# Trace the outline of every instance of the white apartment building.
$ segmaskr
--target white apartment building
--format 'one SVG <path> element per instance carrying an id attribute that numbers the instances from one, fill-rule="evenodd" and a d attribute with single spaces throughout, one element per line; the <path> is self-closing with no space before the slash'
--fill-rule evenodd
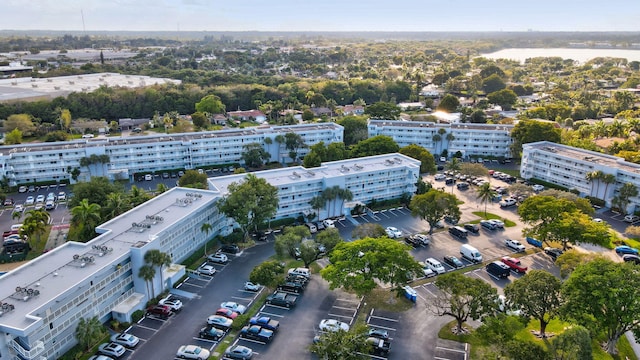
<path id="1" fill-rule="evenodd" d="M 611 200 L 618 192 L 621 186 L 628 182 L 640 189 L 640 165 L 628 162 L 622 158 L 582 149 L 545 141 L 523 144 L 522 158 L 520 171 L 522 177 L 526 179 L 534 178 L 565 187 L 578 190 L 582 196 L 593 196 L 604 200 L 607 206 L 611 206 Z M 586 180 L 587 174 L 594 171 L 601 171 L 605 174 L 613 174 L 616 178 L 615 183 L 608 185 L 600 181 L 596 180 L 590 182 Z M 630 199 L 630 203 L 627 209 L 627 213 L 633 213 L 640 204 L 640 198 L 635 197 Z"/>
<path id="2" fill-rule="evenodd" d="M 401 147 L 415 144 L 423 147 L 435 156 L 439 156 L 446 149 L 449 157 L 458 152 L 462 154 L 462 158 L 479 157 L 512 158 L 511 145 L 513 141 L 510 135 L 514 125 L 491 124 L 453 123 L 454 124 L 443 123 L 385 120 L 368 120 L 368 136 L 386 135 L 392 137 L 397 144 Z"/>
<path id="3" fill-rule="evenodd" d="M 335 186 L 352 191 L 353 199 L 345 202 L 340 199 L 327 203 L 326 208 L 320 209 L 319 219 L 345 215 L 349 215 L 351 210 L 358 204 L 367 204 L 374 200 L 382 200 L 399 198 L 406 194 L 413 195 L 416 190 L 416 186 L 420 173 L 420 161 L 398 153 L 380 155 L 325 163 L 318 167 L 308 169 L 300 166 L 263 171 L 252 173 L 278 188 L 279 204 L 276 215 L 272 219 L 295 218 L 313 213 L 319 210 L 311 208 L 310 202 L 313 197 L 318 196 L 326 189 Z M 241 182 L 246 174 L 209 178 L 209 188 L 222 196 L 228 194 L 228 186 L 234 182 Z"/>
<path id="4" fill-rule="evenodd" d="M 242 156 L 244 146 L 251 143 L 260 143 L 271 156 L 270 161 L 290 162 L 289 151 L 285 147 L 283 137 L 289 132 L 298 133 L 309 147 L 320 142 L 329 143 L 343 141 L 343 127 L 334 123 L 319 123 L 288 126 L 264 126 L 241 129 L 189 133 L 100 138 L 51 143 L 22 144 L 7 146 L 0 146 L 0 177 L 7 176 L 11 186 L 36 182 L 58 182 L 71 179 L 70 170 L 76 168 L 81 170 L 80 180 L 87 180 L 92 176 L 107 176 L 111 179 L 133 179 L 134 173 L 186 169 L 194 169 L 219 164 L 232 164 L 243 163 Z M 107 155 L 109 163 L 81 166 L 81 160 L 92 155 Z M 299 150 L 299 159 L 308 153 L 308 147 Z"/>
<path id="5" fill-rule="evenodd" d="M 178 265 L 211 238 L 219 234 L 225 235 L 232 231 L 234 222 L 218 212 L 216 201 L 226 194 L 228 185 L 235 181 L 242 181 L 244 174 L 209 179 L 210 190 L 174 188 L 97 227 L 96 232 L 100 235 L 87 243 L 69 242 L 43 255 L 0 277 L 0 359 L 23 360 L 57 359 L 77 343 L 74 333 L 80 318 L 98 317 L 103 323 L 113 318 L 119 321 L 130 321 L 132 312 L 142 309 L 150 298 L 169 288 L 186 273 L 184 266 Z M 329 187 L 336 186 L 351 189 L 353 200 L 344 204 L 338 200 L 321 211 L 320 219 L 345 213 L 357 204 L 399 197 L 406 193 L 414 194 L 419 173 L 420 162 L 400 154 L 382 155 L 327 163 L 312 169 L 297 167 L 257 172 L 253 174 L 264 178 L 279 189 L 280 204 L 276 218 L 295 217 L 311 213 L 309 200 Z M 144 255 L 153 248 L 171 255 L 173 264 L 158 272 L 151 287 L 139 276 L 139 268 L 144 265 Z M 212 224 L 209 234 L 200 230 L 203 223 Z"/>
<path id="6" fill-rule="evenodd" d="M 171 255 L 173 262 L 178 263 L 202 246 L 210 236 L 200 230 L 201 225 L 206 222 L 214 226 L 210 234 L 217 234 L 229 228 L 227 218 L 218 214 L 215 204 L 216 195 L 210 191 L 182 188 L 175 188 L 100 226 L 95 230 L 101 235 L 87 243 L 69 242 L 43 255 L 0 277 L 0 302 L 14 306 L 12 311 L 9 306 L 0 306 L 0 358 L 16 360 L 47 359 L 57 359 L 77 343 L 74 334 L 79 319 L 97 316 L 103 323 L 113 318 L 122 321 L 129 321 L 134 310 L 143 309 L 148 300 L 170 286 L 185 274 L 184 266 L 174 264 L 164 268 L 161 275 L 158 269 L 153 286 L 149 286 L 138 274 L 140 268 L 144 263 L 143 256 L 149 249 L 157 249 Z M 147 294 L 153 289 L 157 294 Z"/>

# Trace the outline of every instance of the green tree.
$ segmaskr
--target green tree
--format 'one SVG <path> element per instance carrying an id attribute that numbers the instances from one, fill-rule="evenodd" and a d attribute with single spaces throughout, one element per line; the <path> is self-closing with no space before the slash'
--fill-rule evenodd
<path id="1" fill-rule="evenodd" d="M 262 263 L 255 267 L 251 272 L 249 276 L 249 280 L 254 283 L 261 284 L 268 287 L 275 287 L 284 280 L 284 267 L 279 261 L 270 260 Z"/>
<path id="2" fill-rule="evenodd" d="M 557 143 L 561 143 L 561 133 L 560 129 L 555 127 L 554 124 L 550 123 L 533 120 L 520 120 L 514 127 L 511 133 L 511 137 L 513 138 L 512 152 L 514 156 L 519 158 L 522 151 L 522 145 L 528 143 L 540 141 L 547 141 Z"/>
<path id="3" fill-rule="evenodd" d="M 450 113 L 455 112 L 460 105 L 460 103 L 457 97 L 451 94 L 446 94 L 442 99 L 439 104 L 438 103 L 437 110 L 438 110 Z"/>
<path id="4" fill-rule="evenodd" d="M 243 146 L 242 158 L 247 166 L 251 168 L 259 168 L 263 166 L 265 162 L 270 159 L 270 155 L 263 147 L 260 143 L 251 143 Z"/>
<path id="5" fill-rule="evenodd" d="M 301 135 L 293 132 L 290 132 L 284 135 L 285 148 L 289 151 L 289 157 L 295 162 L 297 161 L 299 150 L 307 147 Z"/>
<path id="6" fill-rule="evenodd" d="M 158 267 L 158 273 L 160 274 L 160 278 L 161 290 L 164 291 L 163 267 L 171 265 L 171 256 L 166 253 L 156 249 L 152 249 L 145 252 L 144 258 L 145 264 L 152 266 L 154 269 Z M 154 290 L 153 297 L 156 296 L 155 292 Z"/>
<path id="7" fill-rule="evenodd" d="M 351 152 L 351 157 L 353 158 L 370 156 L 398 152 L 400 149 L 396 142 L 391 137 L 383 135 L 378 135 L 362 141 L 352 147 Z"/>
<path id="8" fill-rule="evenodd" d="M 295 258 L 296 256 L 296 251 L 299 247 L 304 237 L 290 231 L 286 231 L 292 228 L 286 228 L 284 233 L 276 236 L 274 242 L 274 248 L 276 253 L 278 257 L 283 258 L 288 255 Z"/>
<path id="9" fill-rule="evenodd" d="M 207 245 L 209 241 L 208 237 L 209 233 L 213 230 L 213 226 L 211 224 L 207 223 L 203 223 L 200 228 L 201 232 L 204 232 L 205 234 L 206 239 L 205 240 L 204 252 L 205 258 L 207 255 Z"/>
<path id="10" fill-rule="evenodd" d="M 225 106 L 219 97 L 215 95 L 211 94 L 206 96 L 199 101 L 195 105 L 196 111 L 199 112 L 211 115 L 216 114 L 225 114 Z"/>
<path id="11" fill-rule="evenodd" d="M 411 210 L 413 216 L 418 216 L 423 220 L 427 221 L 430 226 L 429 233 L 432 234 L 434 226 L 447 215 L 457 219 L 460 219 L 460 211 L 457 203 L 457 199 L 455 195 L 446 193 L 442 191 L 432 189 L 423 194 L 414 196 L 411 201 L 409 207 Z"/>
<path id="12" fill-rule="evenodd" d="M 88 202 L 87 198 L 81 200 L 79 204 L 71 209 L 71 226 L 76 228 L 74 237 L 69 236 L 70 239 L 75 241 L 84 242 L 92 238 L 95 234 L 95 227 L 100 223 L 101 219 L 100 212 L 101 206 L 97 204 Z"/>
<path id="13" fill-rule="evenodd" d="M 331 289 L 341 287 L 348 291 L 353 291 L 360 295 L 367 294 L 376 287 L 378 283 L 388 283 L 395 287 L 407 282 L 407 276 L 417 274 L 423 271 L 421 267 L 408 252 L 408 247 L 400 242 L 390 241 L 386 238 L 366 238 L 348 242 L 339 243 L 333 250 L 330 256 L 330 263 L 321 272 L 322 277 L 328 281 Z"/>
<path id="14" fill-rule="evenodd" d="M 435 160 L 432 154 L 427 150 L 423 147 L 415 144 L 411 144 L 400 149 L 399 152 L 404 155 L 408 156 L 417 160 L 421 161 L 420 172 L 423 173 L 428 173 L 432 174 L 436 172 Z"/>
<path id="15" fill-rule="evenodd" d="M 141 266 L 138 272 L 138 276 L 144 280 L 146 284 L 147 288 L 147 298 L 150 299 L 154 296 L 151 295 L 156 293 L 155 292 L 153 281 L 155 277 L 156 273 L 155 267 L 148 264 L 146 264 Z M 151 284 L 151 290 L 150 292 L 149 284 Z"/>
<path id="16" fill-rule="evenodd" d="M 40 210 L 31 210 L 27 211 L 26 216 L 23 222 L 23 226 L 21 232 L 26 231 L 25 235 L 31 239 L 35 234 L 36 240 L 36 246 L 40 243 L 41 237 L 46 231 L 50 220 L 50 217 L 48 212 L 42 209 Z"/>
<path id="17" fill-rule="evenodd" d="M 618 195 L 612 199 L 612 207 L 620 209 L 622 212 L 626 212 L 630 201 L 630 197 L 636 197 L 638 194 L 638 190 L 634 184 L 630 183 L 625 183 L 620 189 Z"/>
<path id="18" fill-rule="evenodd" d="M 590 332 L 582 326 L 576 325 L 572 325 L 552 339 L 550 349 L 554 360 L 593 360 L 593 355 Z"/>
<path id="19" fill-rule="evenodd" d="M 264 179 L 248 173 L 242 182 L 233 182 L 228 187 L 229 194 L 220 201 L 218 206 L 219 210 L 227 216 L 235 220 L 242 232 L 246 239 L 249 229 L 256 229 L 268 219 L 272 218 L 276 214 L 278 206 L 278 190 Z"/>
<path id="20" fill-rule="evenodd" d="M 565 251 L 569 244 L 578 244 L 585 243 L 603 246 L 609 245 L 611 238 L 610 229 L 607 223 L 603 222 L 596 222 L 589 216 L 579 211 L 562 213 L 552 226 L 551 231 L 551 238 L 556 241 L 561 242 Z"/>
<path id="21" fill-rule="evenodd" d="M 325 198 L 323 196 L 319 195 L 314 197 L 310 200 L 309 204 L 315 211 L 318 221 L 320 218 L 320 210 L 325 207 L 326 202 Z"/>
<path id="22" fill-rule="evenodd" d="M 522 221 L 528 226 L 522 232 L 528 236 L 533 236 L 544 242 L 550 241 L 553 237 L 553 233 L 556 229 L 558 221 L 563 213 L 572 213 L 577 211 L 576 204 L 566 199 L 559 199 L 549 196 L 541 196 L 540 195 L 527 198 L 518 208 L 518 213 Z"/>
<path id="23" fill-rule="evenodd" d="M 542 337 L 545 337 L 545 331 L 548 324 L 557 314 L 562 304 L 560 299 L 561 281 L 550 273 L 544 270 L 530 270 L 527 274 L 504 287 L 504 292 L 507 300 L 507 304 L 521 310 L 523 316 L 531 317 L 537 320 L 540 326 L 539 330 Z"/>
<path id="24" fill-rule="evenodd" d="M 482 80 L 482 87 L 485 92 L 487 94 L 495 92 L 506 88 L 506 85 L 504 81 L 501 77 L 496 74 L 492 74 Z"/>
<path id="25" fill-rule="evenodd" d="M 384 227 L 377 223 L 366 223 L 358 225 L 354 228 L 351 234 L 352 239 L 373 238 L 377 238 L 381 237 L 386 236 L 386 232 Z"/>
<path id="26" fill-rule="evenodd" d="M 461 174 L 473 177 L 486 177 L 489 175 L 488 170 L 483 164 L 477 163 L 461 163 L 459 171 Z M 526 187 L 529 188 L 531 187 Z"/>
<path id="27" fill-rule="evenodd" d="M 96 316 L 91 318 L 80 318 L 77 325 L 75 332 L 75 336 L 79 344 L 87 351 L 98 341 L 105 337 L 107 333 L 102 324 Z"/>
<path id="28" fill-rule="evenodd" d="M 308 268 L 310 265 L 312 263 L 319 258 L 320 254 L 316 243 L 311 240 L 303 241 L 299 246 L 298 250 L 300 255 L 299 256 L 300 260 L 302 260 L 304 264 L 304 267 Z"/>
<path id="29" fill-rule="evenodd" d="M 196 112 L 191 115 L 192 123 L 198 128 L 206 128 L 207 124 L 209 123 L 208 118 L 204 113 L 200 112 Z"/>
<path id="30" fill-rule="evenodd" d="M 33 123 L 31 114 L 14 114 L 9 116 L 4 122 L 4 130 L 9 133 L 15 129 L 17 129 L 25 136 L 31 136 L 36 129 L 36 127 Z"/>
<path id="31" fill-rule="evenodd" d="M 322 162 L 321 158 L 316 151 L 312 150 L 304 157 L 303 161 L 303 165 L 305 168 L 309 168 L 320 167 Z"/>
<path id="32" fill-rule="evenodd" d="M 163 183 L 158 183 L 155 190 L 155 194 L 161 194 L 167 191 L 168 191 L 168 186 Z"/>
<path id="33" fill-rule="evenodd" d="M 61 109 L 60 112 L 58 119 L 60 125 L 60 129 L 69 132 L 72 121 L 72 117 L 71 113 L 69 109 Z"/>
<path id="34" fill-rule="evenodd" d="M 506 353 L 508 359 L 529 360 L 545 360 L 549 359 L 549 355 L 546 351 L 544 347 L 537 342 L 529 340 L 522 340 L 516 338 L 506 343 Z"/>
<path id="35" fill-rule="evenodd" d="M 206 174 L 201 174 L 195 170 L 187 170 L 183 176 L 178 180 L 178 186 L 185 187 L 201 189 L 207 189 L 207 181 L 208 179 Z"/>
<path id="36" fill-rule="evenodd" d="M 571 250 L 566 251 L 560 256 L 556 260 L 554 264 L 560 268 L 560 275 L 562 279 L 566 279 L 577 267 L 587 262 L 591 261 L 600 256 L 596 253 L 586 252 L 581 252 L 574 249 L 569 249 Z"/>
<path id="37" fill-rule="evenodd" d="M 506 344 L 515 338 L 516 334 L 525 328 L 525 326 L 521 320 L 515 316 L 487 316 L 482 319 L 482 323 L 475 333 L 483 342 L 493 348 L 497 348 L 498 352 L 496 355 L 501 356 L 506 355 Z"/>
<path id="38" fill-rule="evenodd" d="M 369 356 L 363 354 L 367 353 L 366 333 L 365 329 L 356 330 L 347 332 L 343 330 L 332 332 L 324 332 L 319 336 L 319 340 L 310 346 L 310 351 L 320 359 L 325 360 L 362 360 L 369 359 Z"/>
<path id="39" fill-rule="evenodd" d="M 477 198 L 484 204 L 485 208 L 485 219 L 487 216 L 487 204 L 493 201 L 494 198 L 497 194 L 497 192 L 492 188 L 490 183 L 486 182 L 477 188 Z"/>
<path id="40" fill-rule="evenodd" d="M 358 143 L 363 140 L 367 139 L 368 135 L 367 124 L 367 119 L 363 117 L 351 116 L 346 116 L 337 122 L 338 124 L 344 127 L 344 143 L 347 147 Z"/>
<path id="41" fill-rule="evenodd" d="M 401 112 L 401 109 L 393 103 L 385 102 L 377 102 L 365 108 L 365 114 L 369 115 L 369 117 L 373 119 L 377 119 L 394 120 L 398 118 Z"/>
<path id="42" fill-rule="evenodd" d="M 561 295 L 565 302 L 562 309 L 564 317 L 574 321 L 595 333 L 604 335 L 606 342 L 605 350 L 612 355 L 617 353 L 616 346 L 620 337 L 628 331 L 632 331 L 636 337 L 640 335 L 640 302 L 632 300 L 640 298 L 640 279 L 637 275 L 633 264 L 623 263 L 617 263 L 604 259 L 596 259 L 577 267 L 563 285 Z"/>
<path id="43" fill-rule="evenodd" d="M 330 254 L 335 247 L 340 243 L 344 241 L 343 240 L 337 228 L 329 228 L 321 232 L 316 235 L 316 239 L 315 241 L 319 244 L 323 245 L 327 254 Z"/>
<path id="44" fill-rule="evenodd" d="M 456 321 L 456 333 L 460 334 L 464 332 L 463 325 L 469 318 L 477 320 L 487 315 L 494 314 L 498 306 L 498 295 L 497 290 L 487 283 L 480 279 L 466 276 L 461 273 L 455 272 L 438 276 L 436 280 L 435 284 L 440 291 L 439 294 L 432 302 L 431 310 L 438 316 L 452 316 Z"/>
<path id="45" fill-rule="evenodd" d="M 487 97 L 488 101 L 494 104 L 501 106 L 503 110 L 511 110 L 512 106 L 517 102 L 518 98 L 516 94 L 513 90 L 507 89 L 503 89 L 488 94 Z"/>
<path id="46" fill-rule="evenodd" d="M 131 207 L 135 207 L 145 202 L 151 198 L 149 194 L 147 192 L 140 188 L 134 185 L 132 185 L 127 195 L 127 197 L 130 203 Z"/>
<path id="47" fill-rule="evenodd" d="M 12 130 L 5 134 L 4 140 L 4 144 L 7 145 L 11 145 L 18 144 L 22 143 L 22 131 L 19 130 L 21 129 L 16 128 Z"/>

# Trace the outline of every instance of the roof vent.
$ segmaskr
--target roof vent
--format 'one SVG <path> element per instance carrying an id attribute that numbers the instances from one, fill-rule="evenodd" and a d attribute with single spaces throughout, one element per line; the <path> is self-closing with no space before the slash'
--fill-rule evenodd
<path id="1" fill-rule="evenodd" d="M 16 308 L 12 304 L 4 302 L 0 302 L 0 317 L 6 313 L 7 313 L 14 310 Z"/>
<path id="2" fill-rule="evenodd" d="M 27 301 L 33 297 L 39 296 L 40 295 L 40 291 L 35 289 L 29 288 L 16 287 L 15 292 L 11 297 L 18 300 Z"/>

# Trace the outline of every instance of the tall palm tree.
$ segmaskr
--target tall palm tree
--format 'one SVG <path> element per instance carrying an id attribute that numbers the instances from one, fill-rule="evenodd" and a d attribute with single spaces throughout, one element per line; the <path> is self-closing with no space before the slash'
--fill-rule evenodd
<path id="1" fill-rule="evenodd" d="M 77 325 L 75 332 L 76 339 L 77 339 L 81 346 L 85 347 L 85 350 L 89 350 L 95 342 L 101 339 L 105 334 L 105 330 L 102 324 L 97 317 L 88 318 L 80 318 Z"/>
<path id="2" fill-rule="evenodd" d="M 29 238 L 31 238 L 34 234 L 36 237 L 36 241 L 35 245 L 39 244 L 41 239 L 41 235 L 46 232 L 46 228 L 49 222 L 50 218 L 49 214 L 44 210 L 29 210 L 25 219 L 23 223 L 23 227 L 21 232 Z"/>
<path id="3" fill-rule="evenodd" d="M 157 195 L 158 194 L 161 194 L 167 191 L 168 191 L 168 186 L 163 183 L 158 183 L 155 191 Z"/>
<path id="4" fill-rule="evenodd" d="M 78 228 L 77 237 L 73 240 L 82 241 L 86 241 L 93 237 L 94 233 L 94 228 L 101 222 L 101 209 L 100 205 L 93 203 L 89 204 L 88 199 L 84 198 L 78 205 L 71 209 L 71 225 Z"/>
<path id="5" fill-rule="evenodd" d="M 477 192 L 478 192 L 477 197 L 485 206 L 485 219 L 487 216 L 487 204 L 493 200 L 493 198 L 498 194 L 491 187 L 491 183 L 487 182 L 478 187 Z"/>
<path id="6" fill-rule="evenodd" d="M 308 204 L 315 210 L 318 217 L 318 220 L 320 220 L 320 211 L 324 206 L 326 202 L 322 195 L 321 195 L 313 197 Z"/>
<path id="7" fill-rule="evenodd" d="M 603 174 L 601 181 L 605 184 L 605 191 L 602 199 L 606 201 L 606 199 L 608 188 L 609 185 L 615 183 L 616 181 L 616 176 L 612 174 Z"/>
<path id="8" fill-rule="evenodd" d="M 108 194 L 107 194 L 105 207 L 106 209 L 106 215 L 110 218 L 114 218 L 127 211 L 131 208 L 130 206 L 130 202 L 123 193 L 119 192 L 113 192 Z"/>
<path id="9" fill-rule="evenodd" d="M 129 194 L 129 198 L 131 202 L 131 207 L 135 207 L 145 202 L 150 199 L 149 195 L 143 190 L 134 185 L 130 188 Z"/>
<path id="10" fill-rule="evenodd" d="M 147 293 L 149 300 L 153 297 L 155 297 L 151 295 L 155 295 L 155 291 L 153 283 L 153 279 L 155 278 L 156 272 L 155 268 L 151 265 L 146 264 L 142 266 L 141 266 L 139 270 L 138 276 L 144 280 L 145 280 L 147 288 Z M 149 283 L 151 283 L 151 286 L 152 292 L 149 292 Z"/>
<path id="11" fill-rule="evenodd" d="M 161 281 L 162 290 L 164 290 L 163 269 L 164 266 L 169 266 L 171 263 L 171 258 L 169 254 L 159 251 L 161 250 L 153 249 L 148 251 L 144 256 L 144 262 L 154 267 L 158 267 L 160 275 Z"/>
<path id="12" fill-rule="evenodd" d="M 434 134 L 432 137 L 433 142 L 435 143 L 434 148 L 434 153 L 436 154 L 440 153 L 438 151 L 438 144 L 442 138 L 439 134 Z"/>
<path id="13" fill-rule="evenodd" d="M 200 228 L 201 232 L 204 232 L 207 239 L 205 239 L 204 254 L 206 258 L 207 255 L 207 244 L 209 240 L 208 237 L 209 232 L 213 229 L 212 225 L 208 223 L 203 223 Z"/>
<path id="14" fill-rule="evenodd" d="M 458 158 L 453 157 L 450 162 L 448 162 L 445 166 L 446 170 L 452 171 L 453 172 L 460 171 L 461 168 L 460 161 Z M 452 194 L 453 192 L 453 185 L 452 187 Z"/>
<path id="15" fill-rule="evenodd" d="M 597 180 L 596 197 L 600 196 L 599 195 L 599 188 L 602 178 L 604 175 L 604 173 L 600 170 L 598 170 L 594 172 L 593 178 L 596 180 Z"/>
<path id="16" fill-rule="evenodd" d="M 342 215 L 344 204 L 345 201 L 349 201 L 353 200 L 353 194 L 350 190 L 345 188 L 346 189 L 340 189 L 339 194 L 338 196 L 341 201 L 340 203 L 340 207 L 341 215 Z"/>
<path id="17" fill-rule="evenodd" d="M 591 184 L 590 192 L 590 196 L 594 195 L 593 194 L 593 182 L 596 178 L 596 172 L 594 171 L 590 172 L 587 172 L 585 176 L 585 180 L 590 184 Z"/>

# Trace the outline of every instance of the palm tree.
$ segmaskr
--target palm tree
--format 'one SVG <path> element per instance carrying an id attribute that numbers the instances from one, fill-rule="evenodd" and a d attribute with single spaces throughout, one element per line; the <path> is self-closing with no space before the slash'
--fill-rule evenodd
<path id="1" fill-rule="evenodd" d="M 450 162 L 448 162 L 445 166 L 446 170 L 452 171 L 453 172 L 460 171 L 461 166 L 458 158 L 453 157 Z M 453 192 L 453 185 L 452 187 L 452 194 Z"/>
<path id="2" fill-rule="evenodd" d="M 605 192 L 602 199 L 606 201 L 606 199 L 608 188 L 609 185 L 615 183 L 616 181 L 616 176 L 612 174 L 603 174 L 601 181 L 605 184 Z"/>
<path id="3" fill-rule="evenodd" d="M 27 213 L 27 217 L 25 218 L 21 232 L 29 238 L 31 238 L 34 234 L 36 237 L 36 241 L 35 245 L 39 244 L 42 234 L 46 233 L 46 228 L 49 222 L 50 218 L 49 214 L 43 210 L 29 210 Z"/>
<path id="4" fill-rule="evenodd" d="M 589 183 L 591 184 L 590 192 L 590 196 L 594 195 L 593 194 L 593 182 L 596 178 L 596 172 L 594 171 L 592 172 L 587 172 L 585 176 L 585 180 Z"/>
<path id="5" fill-rule="evenodd" d="M 200 228 L 201 232 L 204 232 L 207 239 L 205 239 L 204 254 L 206 258 L 207 255 L 207 250 L 208 236 L 209 232 L 213 229 L 212 225 L 208 223 L 203 223 Z"/>
<path id="6" fill-rule="evenodd" d="M 90 239 L 93 235 L 95 226 L 97 226 L 101 220 L 101 216 L 100 213 L 101 209 L 100 205 L 93 203 L 89 204 L 88 199 L 84 198 L 78 205 L 71 209 L 72 218 L 71 219 L 71 225 L 80 229 L 77 233 L 78 234 L 75 240 L 80 241 L 85 241 Z"/>
<path id="7" fill-rule="evenodd" d="M 599 171 L 594 171 L 593 177 L 596 181 L 597 179 L 596 197 L 600 196 L 599 195 L 599 188 L 601 180 L 604 174 L 601 170 L 597 170 Z"/>
<path id="8" fill-rule="evenodd" d="M 155 291 L 153 283 L 153 279 L 155 278 L 156 272 L 155 268 L 153 266 L 149 265 L 144 265 L 140 267 L 139 271 L 138 276 L 144 280 L 145 280 L 147 288 L 147 294 L 149 299 L 153 298 L 152 297 L 151 294 L 155 294 Z M 150 294 L 149 289 L 149 283 L 151 283 L 151 287 L 152 291 Z"/>
<path id="9" fill-rule="evenodd" d="M 155 191 L 157 195 L 158 194 L 161 194 L 167 191 L 168 191 L 168 186 L 163 183 L 158 183 Z"/>
<path id="10" fill-rule="evenodd" d="M 171 265 L 171 256 L 168 254 L 156 249 L 148 250 L 144 257 L 144 262 L 154 267 L 158 267 L 160 275 L 161 281 L 162 291 L 164 288 L 163 271 L 163 267 Z"/>
<path id="11" fill-rule="evenodd" d="M 108 194 L 107 193 L 105 208 L 106 206 L 106 213 L 109 218 L 114 218 L 127 211 L 130 209 L 129 201 L 128 200 L 123 193 L 119 192 L 113 192 Z"/>
<path id="12" fill-rule="evenodd" d="M 328 210 L 331 208 L 329 206 L 333 200 L 337 198 L 337 192 L 340 190 L 339 186 L 334 186 L 323 190 L 321 197 L 325 201 L 328 214 L 328 217 L 332 217 L 332 211 Z"/>
<path id="13" fill-rule="evenodd" d="M 315 210 L 318 217 L 318 220 L 320 220 L 320 211 L 324 206 L 326 202 L 324 198 L 321 195 L 313 197 L 308 204 Z"/>
<path id="14" fill-rule="evenodd" d="M 84 318 L 80 318 L 77 326 L 75 332 L 76 339 L 78 340 L 79 344 L 85 348 L 85 350 L 89 350 L 95 342 L 99 340 L 105 336 L 105 330 L 102 323 L 95 316 L 88 319 Z"/>
<path id="15" fill-rule="evenodd" d="M 129 198 L 131 202 L 131 207 L 135 207 L 145 202 L 150 199 L 149 195 L 143 190 L 134 185 L 130 188 L 129 194 Z"/>
<path id="16" fill-rule="evenodd" d="M 343 212 L 344 202 L 344 200 L 349 201 L 353 200 L 353 194 L 350 190 L 345 188 L 346 189 L 340 189 L 339 193 L 338 194 L 338 198 L 341 200 L 340 205 L 340 209 L 341 213 Z"/>
<path id="17" fill-rule="evenodd" d="M 488 182 L 484 183 L 479 187 L 478 188 L 478 192 L 477 197 L 485 206 L 485 219 L 487 216 L 487 203 L 491 202 L 493 199 L 497 194 L 491 187 L 491 183 Z"/>
<path id="18" fill-rule="evenodd" d="M 440 153 L 438 151 L 438 147 L 437 145 L 440 141 L 441 140 L 441 136 L 438 134 L 434 134 L 432 137 L 433 142 L 437 144 L 434 145 L 434 153 L 436 154 Z"/>

